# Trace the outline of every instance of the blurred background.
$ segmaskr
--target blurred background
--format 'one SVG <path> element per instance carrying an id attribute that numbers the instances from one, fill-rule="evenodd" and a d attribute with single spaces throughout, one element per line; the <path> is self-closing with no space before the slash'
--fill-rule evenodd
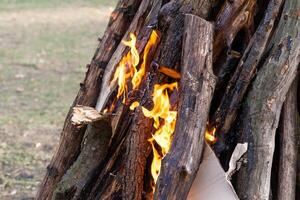
<path id="1" fill-rule="evenodd" d="M 97 38 L 103 34 L 111 12 L 117 0 L 0 0 L 0 199 L 19 199 L 26 200 L 33 199 L 40 181 L 44 177 L 45 170 L 58 143 L 60 132 L 63 126 L 64 119 L 71 104 L 76 95 L 79 88 L 79 82 L 85 77 L 85 65 L 90 62 L 97 45 Z"/>

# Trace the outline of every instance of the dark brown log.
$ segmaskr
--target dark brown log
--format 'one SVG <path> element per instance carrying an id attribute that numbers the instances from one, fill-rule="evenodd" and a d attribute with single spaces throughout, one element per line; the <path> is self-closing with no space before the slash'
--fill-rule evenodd
<path id="1" fill-rule="evenodd" d="M 273 37 L 270 53 L 259 72 L 250 90 L 243 108 L 242 118 L 240 128 L 240 133 L 243 137 L 243 142 L 248 142 L 248 150 L 246 156 L 247 162 L 242 165 L 237 177 L 237 182 L 236 187 L 238 194 L 241 199 L 249 199 L 253 200 L 260 199 L 269 199 L 270 191 L 270 187 L 271 169 L 275 144 L 275 134 L 279 119 L 281 108 L 291 84 L 297 73 L 297 68 L 299 63 L 300 49 L 300 40 L 299 36 L 300 28 L 300 23 L 299 16 L 295 17 L 295 11 L 299 11 L 300 7 L 300 1 L 296 0 L 285 1 L 282 15 L 279 22 L 278 27 Z"/>
<path id="2" fill-rule="evenodd" d="M 117 6 L 110 19 L 108 26 L 96 51 L 92 61 L 87 70 L 85 80 L 80 85 L 80 89 L 74 101 L 66 118 L 63 130 L 62 131 L 59 145 L 47 168 L 47 172 L 41 184 L 36 199 L 50 199 L 55 186 L 68 169 L 76 159 L 80 150 L 80 146 L 86 127 L 84 126 L 79 128 L 71 124 L 70 120 L 71 118 L 72 107 L 78 105 L 95 106 L 100 90 L 100 86 L 102 81 L 102 77 L 107 64 L 116 48 L 120 42 L 130 23 L 141 1 L 142 0 L 131 0 L 127 1 L 120 1 Z"/>
<path id="3" fill-rule="evenodd" d="M 164 33 L 160 47 L 160 51 L 157 57 L 157 61 L 159 61 L 159 65 L 169 67 L 180 71 L 180 56 L 181 52 L 183 31 L 184 23 L 184 14 L 194 14 L 205 19 L 209 17 L 210 13 L 217 2 L 218 1 L 212 0 L 172 0 L 163 6 L 160 11 L 158 24 L 160 29 L 162 33 Z"/>
<path id="4" fill-rule="evenodd" d="M 116 161 L 120 166 L 124 166 L 130 160 L 126 159 L 122 159 L 120 157 L 128 147 L 129 143 L 124 141 L 124 137 L 128 137 L 128 135 L 131 135 L 131 128 L 127 131 L 126 127 L 131 123 L 131 118 L 128 114 L 126 110 L 121 110 L 124 108 L 118 108 L 118 116 L 113 119 L 114 125 L 114 129 L 116 134 L 113 141 L 115 147 L 111 148 L 113 153 L 109 154 L 111 155 L 104 165 L 104 168 L 100 174 L 92 191 L 89 197 L 90 199 L 99 198 L 116 198 L 121 196 L 126 193 L 128 194 L 130 192 L 122 191 L 123 187 L 119 180 L 124 180 L 129 173 L 126 174 L 126 170 L 122 172 L 119 172 L 118 169 L 114 168 Z M 133 31 L 138 34 L 139 45 L 138 48 L 140 52 L 142 51 L 146 41 L 147 42 L 151 29 L 146 29 L 142 27 L 143 23 L 147 26 L 155 27 L 157 22 L 157 14 L 161 7 L 161 1 L 154 1 L 152 4 L 152 8 L 146 19 L 150 19 L 147 21 L 142 23 L 143 17 L 147 15 L 142 12 L 140 20 L 138 18 L 139 24 L 131 26 L 136 27 L 137 31 Z M 151 75 L 145 80 L 151 80 L 151 83 L 142 89 L 138 92 L 141 94 L 143 101 L 148 101 L 144 99 L 150 99 L 151 95 L 152 87 L 157 81 L 158 77 L 158 72 L 153 72 L 155 73 Z M 97 108 L 100 110 L 105 107 L 106 102 L 112 97 L 109 96 L 113 95 L 113 91 L 115 90 L 115 86 L 111 87 L 111 89 L 109 85 L 100 96 Z M 156 59 L 159 63 L 168 60 L 172 60 L 172 58 L 160 57 Z M 107 80 L 109 80 L 109 76 L 111 76 L 113 72 L 113 68 L 110 72 L 107 73 Z M 162 47 L 165 48 L 165 44 L 160 44 L 160 52 L 163 52 Z M 198 0 L 191 5 L 195 6 L 199 6 Z M 170 51 L 170 46 L 164 50 L 166 51 Z M 108 65 L 110 65 L 118 63 L 114 61 Z M 116 176 L 107 176 L 110 174 L 116 174 Z M 201 6 L 210 6 L 206 3 Z M 134 180 L 136 178 L 132 176 L 130 179 Z M 122 53 L 116 55 L 122 56 Z M 146 126 L 152 126 L 150 123 Z M 143 37 L 139 37 L 141 33 Z M 138 30 L 143 28 L 143 31 Z M 136 153 L 132 152 L 133 156 Z M 206 7 L 203 11 L 207 10 Z M 144 9 L 147 6 L 143 6 Z M 164 34 L 165 37 L 168 34 Z M 150 127 L 144 127 L 146 129 Z M 131 146 L 131 152 L 133 149 Z M 182 3 L 178 1 L 177 3 Z M 133 20 L 133 25 L 135 20 Z M 124 50 L 120 50 L 121 52 Z M 119 60 L 119 58 L 115 60 Z"/>
<path id="5" fill-rule="evenodd" d="M 281 126 L 280 135 L 280 152 L 278 178 L 278 183 L 277 198 L 278 200 L 295 199 L 296 189 L 297 165 L 297 159 L 298 145 L 297 147 L 298 123 L 299 123 L 297 109 L 297 89 L 298 79 L 296 78 L 290 88 L 287 94 L 286 99 L 283 105 L 282 112 Z"/>
<path id="6" fill-rule="evenodd" d="M 172 145 L 170 151 L 162 161 L 162 166 L 158 181 L 155 190 L 154 199 L 185 199 L 187 196 L 192 183 L 195 177 L 201 161 L 201 157 L 204 144 L 204 133 L 206 129 L 206 124 L 211 100 L 216 81 L 216 77 L 213 75 L 212 66 L 212 48 L 213 28 L 210 23 L 194 15 L 187 14 L 185 18 L 185 23 L 182 60 L 182 78 L 180 84 L 180 95 L 177 122 Z"/>
<path id="7" fill-rule="evenodd" d="M 229 82 L 225 95 L 224 95 L 220 105 L 215 113 L 211 122 L 213 126 L 217 128 L 218 140 L 219 143 L 222 143 L 224 135 L 228 132 L 236 118 L 237 112 L 250 83 L 254 76 L 257 69 L 257 65 L 263 60 L 263 54 L 265 53 L 266 45 L 270 38 L 274 25 L 276 19 L 279 13 L 283 0 L 271 0 L 266 11 L 265 10 L 265 15 L 260 25 L 256 31 L 242 57 L 233 76 Z M 224 149 L 214 149 L 219 153 Z"/>
<path id="8" fill-rule="evenodd" d="M 149 141 L 147 140 L 151 138 L 152 124 L 152 120 L 148 118 L 144 117 L 144 115 L 139 107 L 135 113 L 135 116 L 132 122 L 132 127 L 129 135 L 128 135 L 126 143 L 128 143 L 124 157 L 126 161 L 125 163 L 124 172 L 125 173 L 122 181 L 122 199 L 130 199 L 141 200 L 144 189 L 144 177 L 146 166 L 146 160 L 149 155 L 151 151 L 151 147 Z"/>
<path id="9" fill-rule="evenodd" d="M 213 48 L 213 61 L 215 62 L 225 48 L 230 49 L 233 41 L 237 33 L 242 29 L 243 29 L 247 32 L 248 38 L 251 34 L 251 29 L 253 25 L 254 12 L 256 4 L 256 0 L 237 0 L 233 1 L 231 0 L 227 0 L 223 5 L 215 20 L 215 34 Z"/>
<path id="10" fill-rule="evenodd" d="M 112 130 L 110 123 L 110 119 L 106 116 L 100 115 L 98 113 L 98 116 L 94 115 L 91 124 L 88 129 L 93 129 L 91 130 L 86 130 L 90 132 L 83 141 L 81 152 L 77 159 L 74 163 L 62 178 L 62 180 L 58 183 L 53 195 L 53 199 L 60 200 L 76 199 L 80 199 L 82 195 L 83 191 L 93 177 L 93 175 L 99 164 L 106 156 L 110 140 L 111 140 Z"/>

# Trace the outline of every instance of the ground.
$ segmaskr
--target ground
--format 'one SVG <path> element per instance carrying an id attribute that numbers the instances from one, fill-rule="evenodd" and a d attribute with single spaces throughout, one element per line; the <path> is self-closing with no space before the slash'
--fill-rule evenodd
<path id="1" fill-rule="evenodd" d="M 24 199 L 33 199 L 36 193 L 38 185 L 44 175 L 46 167 L 58 143 L 60 131 L 67 112 L 79 88 L 79 83 L 84 78 L 85 66 L 91 59 L 97 44 L 97 38 L 102 35 L 115 0 L 30 0 L 0 0 L 0 196 L 0 200 Z"/>

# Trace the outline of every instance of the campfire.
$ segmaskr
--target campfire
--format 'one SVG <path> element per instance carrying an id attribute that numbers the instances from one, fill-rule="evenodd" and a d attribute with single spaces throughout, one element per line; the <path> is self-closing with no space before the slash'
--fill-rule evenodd
<path id="1" fill-rule="evenodd" d="M 59 146 L 48 168 L 47 173 L 36 199 L 181 199 L 272 199 L 295 199 L 297 191 L 297 156 L 298 118 L 297 85 L 298 81 L 296 77 L 300 54 L 299 15 L 294 8 L 300 9 L 299 1 L 270 0 L 263 2 L 252 0 L 245 0 L 218 2 L 194 1 L 170 1 L 135 0 L 131 1 L 120 1 L 113 13 L 107 29 L 87 70 L 86 77 L 67 117 Z"/>

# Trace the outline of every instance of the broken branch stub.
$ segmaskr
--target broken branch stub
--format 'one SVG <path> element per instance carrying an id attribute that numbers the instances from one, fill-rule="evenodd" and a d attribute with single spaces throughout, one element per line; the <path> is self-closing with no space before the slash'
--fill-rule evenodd
<path id="1" fill-rule="evenodd" d="M 185 199 L 187 196 L 200 164 L 204 143 L 204 137 L 210 104 L 216 82 L 216 78 L 212 71 L 212 46 L 213 28 L 212 24 L 194 15 L 189 14 L 185 16 L 185 21 L 182 58 L 182 76 L 180 84 L 180 96 L 177 120 L 171 150 L 162 161 L 162 166 L 155 190 L 154 199 Z"/>

